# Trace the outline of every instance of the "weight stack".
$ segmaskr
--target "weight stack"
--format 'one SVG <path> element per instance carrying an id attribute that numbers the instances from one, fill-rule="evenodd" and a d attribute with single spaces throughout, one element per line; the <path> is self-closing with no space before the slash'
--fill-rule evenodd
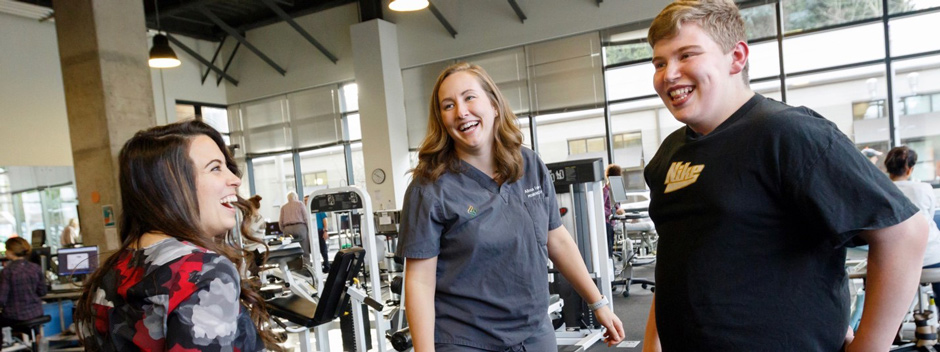
<path id="1" fill-rule="evenodd" d="M 357 351 L 354 326 L 354 322 L 352 314 L 351 302 L 346 305 L 343 313 L 340 318 L 340 324 L 343 347 L 343 351 Z M 371 326 L 368 311 L 368 306 L 362 303 L 363 325 L 364 333 L 366 344 L 366 350 L 372 350 L 371 331 Z"/>

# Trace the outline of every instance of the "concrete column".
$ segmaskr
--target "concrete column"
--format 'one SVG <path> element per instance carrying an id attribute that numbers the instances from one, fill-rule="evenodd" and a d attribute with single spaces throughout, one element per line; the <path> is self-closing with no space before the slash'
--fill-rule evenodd
<path id="1" fill-rule="evenodd" d="M 55 21 L 66 102 L 83 241 L 87 245 L 98 245 L 104 259 L 120 245 L 116 226 L 105 229 L 104 206 L 112 206 L 114 219 L 119 219 L 121 212 L 117 157 L 121 147 L 136 131 L 156 125 L 150 70 L 147 63 L 149 46 L 147 41 L 143 7 L 140 2 L 117 0 L 72 0 L 68 1 L 54 1 Z"/>
<path id="2" fill-rule="evenodd" d="M 359 93 L 359 110 L 361 123 L 364 163 L 366 175 L 366 187 L 372 199 L 374 209 L 396 209 L 401 207 L 410 176 L 406 174 L 409 169 L 407 135 L 402 77 L 399 59 L 397 30 L 395 24 L 379 19 L 351 25 L 354 71 Z M 376 184 L 373 180 L 373 174 L 380 168 L 386 176 L 384 183 Z"/>

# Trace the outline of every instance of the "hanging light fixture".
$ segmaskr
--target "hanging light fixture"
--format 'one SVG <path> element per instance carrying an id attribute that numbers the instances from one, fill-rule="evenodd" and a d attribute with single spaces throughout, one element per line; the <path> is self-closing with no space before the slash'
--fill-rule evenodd
<path id="1" fill-rule="evenodd" d="M 153 45 L 150 51 L 149 66 L 156 68 L 168 68 L 180 66 L 181 62 L 178 58 L 173 50 L 169 45 L 168 38 L 164 35 L 159 33 L 161 28 L 159 12 L 157 0 L 154 0 L 155 11 L 156 15 L 158 34 L 155 35 L 153 39 Z"/>
<path id="2" fill-rule="evenodd" d="M 156 68 L 167 68 L 180 66 L 181 62 L 177 57 L 175 53 L 169 45 L 167 37 L 162 34 L 156 34 L 153 39 L 153 45 L 150 51 L 149 66 Z"/>
<path id="3" fill-rule="evenodd" d="M 392 0 L 389 4 L 389 8 L 394 11 L 406 12 L 407 11 L 414 11 L 423 9 L 429 6 L 429 0 Z"/>

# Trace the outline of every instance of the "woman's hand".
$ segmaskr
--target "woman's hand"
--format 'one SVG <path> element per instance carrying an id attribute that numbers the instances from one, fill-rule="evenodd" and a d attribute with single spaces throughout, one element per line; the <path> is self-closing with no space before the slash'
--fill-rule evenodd
<path id="1" fill-rule="evenodd" d="M 606 331 L 604 334 L 604 339 L 608 346 L 611 347 L 621 342 L 625 335 L 621 321 L 611 310 L 606 304 L 595 311 L 595 315 L 599 323 L 605 327 Z"/>

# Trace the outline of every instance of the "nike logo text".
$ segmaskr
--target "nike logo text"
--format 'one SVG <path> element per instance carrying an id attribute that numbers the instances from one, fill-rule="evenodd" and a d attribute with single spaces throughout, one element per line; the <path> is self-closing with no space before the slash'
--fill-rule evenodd
<path id="1" fill-rule="evenodd" d="M 701 172 L 704 168 L 704 165 L 690 165 L 690 162 L 673 162 L 668 170 L 664 184 L 667 185 L 663 193 L 669 193 L 686 187 L 696 182 Z"/>

